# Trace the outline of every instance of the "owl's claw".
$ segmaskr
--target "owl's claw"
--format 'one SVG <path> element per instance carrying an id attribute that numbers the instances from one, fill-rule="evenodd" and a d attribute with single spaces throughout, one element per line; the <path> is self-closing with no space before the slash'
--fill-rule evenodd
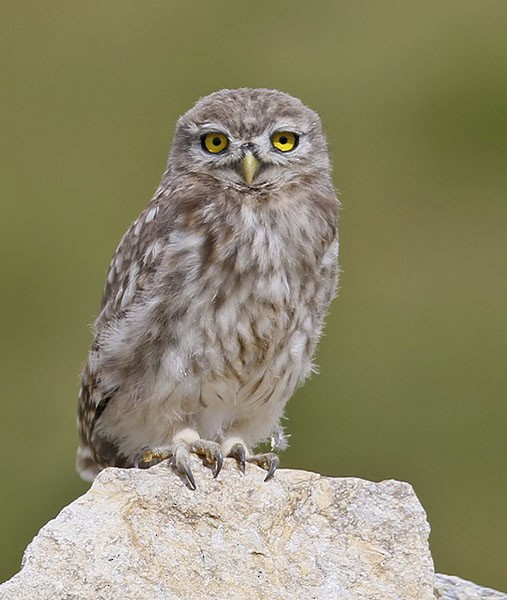
<path id="1" fill-rule="evenodd" d="M 247 459 L 247 462 L 254 464 L 258 466 L 267 471 L 267 474 L 264 481 L 270 480 L 273 476 L 280 463 L 279 458 L 276 454 L 272 453 L 265 453 L 252 456 Z"/>
<path id="2" fill-rule="evenodd" d="M 171 460 L 171 465 L 173 469 L 187 484 L 190 489 L 195 490 L 197 488 L 193 474 L 190 465 L 190 457 L 188 448 L 186 444 L 181 444 L 176 447 Z"/>
<path id="3" fill-rule="evenodd" d="M 241 443 L 235 443 L 228 454 L 228 457 L 234 458 L 237 462 L 240 470 L 244 475 L 245 470 L 246 456 L 247 452 L 245 446 Z"/>
<path id="4" fill-rule="evenodd" d="M 134 459 L 134 463 L 136 467 L 143 469 L 147 469 L 154 465 L 159 463 L 172 457 L 172 452 L 166 449 L 155 449 L 145 446 L 139 452 Z"/>
<path id="5" fill-rule="evenodd" d="M 221 448 L 217 443 L 210 441 L 200 439 L 191 443 L 189 447 L 190 452 L 197 454 L 200 457 L 204 459 L 207 466 L 212 466 L 213 477 L 216 478 L 222 469 L 223 463 L 223 458 Z"/>
<path id="6" fill-rule="evenodd" d="M 223 465 L 223 459 L 220 447 L 217 443 L 210 441 L 198 439 L 189 444 L 183 443 L 176 446 L 171 462 L 173 468 L 185 481 L 192 490 L 196 490 L 196 483 L 190 465 L 190 453 L 194 453 L 203 459 L 206 465 L 212 467 L 213 478 L 217 477 Z"/>
<path id="7" fill-rule="evenodd" d="M 217 443 L 210 441 L 198 439 L 192 442 L 181 442 L 174 446 L 171 450 L 164 448 L 152 448 L 148 446 L 142 448 L 136 456 L 134 460 L 134 465 L 139 468 L 146 469 L 165 460 L 170 459 L 170 464 L 173 469 L 184 481 L 190 489 L 196 490 L 196 483 L 190 465 L 190 453 L 193 453 L 202 458 L 206 466 L 211 467 L 214 479 L 220 473 L 223 463 L 223 458 L 221 448 Z"/>

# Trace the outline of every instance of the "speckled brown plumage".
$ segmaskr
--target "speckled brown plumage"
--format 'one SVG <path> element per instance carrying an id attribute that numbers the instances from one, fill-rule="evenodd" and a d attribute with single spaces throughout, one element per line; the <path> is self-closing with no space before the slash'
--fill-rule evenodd
<path id="1" fill-rule="evenodd" d="M 179 119 L 167 168 L 155 196 L 123 237 L 109 267 L 101 309 L 93 329 L 94 339 L 83 371 L 78 413 L 80 439 L 77 466 L 83 478 L 91 479 L 105 466 L 134 467 L 147 446 L 151 457 L 171 457 L 179 467 L 185 449 L 199 453 L 213 463 L 219 454 L 252 457 L 251 448 L 272 436 L 282 441 L 280 422 L 286 402 L 312 369 L 311 361 L 337 281 L 337 201 L 331 180 L 327 147 L 318 116 L 292 96 L 272 90 L 222 90 L 204 98 Z M 205 148 L 203 135 L 226 135 L 228 146 L 216 155 Z M 279 151 L 273 141 L 275 132 L 293 132 L 296 143 L 290 151 Z M 246 154 L 256 167 L 252 181 L 244 171 Z"/>

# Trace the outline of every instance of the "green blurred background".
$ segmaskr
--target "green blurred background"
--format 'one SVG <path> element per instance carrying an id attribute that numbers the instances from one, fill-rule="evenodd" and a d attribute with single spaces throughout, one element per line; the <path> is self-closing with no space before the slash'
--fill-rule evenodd
<path id="1" fill-rule="evenodd" d="M 97 310 L 107 265 L 122 233 L 150 198 L 164 167 L 176 118 L 201 96 L 222 87 L 275 87 L 296 95 L 320 113 L 326 127 L 334 163 L 334 177 L 341 194 L 341 294 L 333 306 L 318 357 L 321 370 L 291 401 L 288 412 L 291 447 L 282 457 L 283 466 L 310 469 L 330 475 L 410 481 L 427 511 L 432 528 L 431 544 L 437 570 L 507 590 L 507 435 L 507 314 L 507 2 L 495 1 L 360 2 L 356 1 L 186 1 L 91 0 L 87 2 L 3 0 L 0 28 L 2 141 L 0 195 L 1 359 L 0 363 L 2 487 L 1 497 L 0 572 L 2 580 L 18 570 L 23 548 L 43 524 L 88 487 L 74 473 L 75 419 L 78 373 L 90 341 L 89 326 Z"/>

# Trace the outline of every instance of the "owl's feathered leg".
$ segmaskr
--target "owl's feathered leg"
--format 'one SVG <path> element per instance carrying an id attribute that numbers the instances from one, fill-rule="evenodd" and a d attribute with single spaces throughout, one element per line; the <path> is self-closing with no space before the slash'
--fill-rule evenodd
<path id="1" fill-rule="evenodd" d="M 222 447 L 227 452 L 224 452 L 227 456 L 235 459 L 242 473 L 245 473 L 245 463 L 248 462 L 256 465 L 267 471 L 267 475 L 263 481 L 267 481 L 272 478 L 280 463 L 279 458 L 276 454 L 271 452 L 251 455 L 246 446 L 241 440 L 232 438 L 223 443 Z"/>

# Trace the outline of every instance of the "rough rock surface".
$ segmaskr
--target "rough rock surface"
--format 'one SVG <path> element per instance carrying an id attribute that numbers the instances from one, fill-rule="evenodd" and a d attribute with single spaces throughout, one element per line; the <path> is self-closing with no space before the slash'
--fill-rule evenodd
<path id="1" fill-rule="evenodd" d="M 262 599 L 433 600 L 433 567 L 428 545 L 429 527 L 423 510 L 409 485 L 394 481 L 374 483 L 357 479 L 334 479 L 303 471 L 279 470 L 272 481 L 264 483 L 264 471 L 248 464 L 246 475 L 241 475 L 233 461 L 227 460 L 217 481 L 196 459 L 193 466 L 199 489 L 190 491 L 165 463 L 146 471 L 107 469 L 97 478 L 90 491 L 62 510 L 58 517 L 44 526 L 25 552 L 22 571 L 0 587 L 1 600 L 176 599 L 258 600 Z M 456 578 L 437 576 L 436 597 L 442 600 L 501 600 L 505 595 L 476 595 L 482 589 Z"/>
<path id="2" fill-rule="evenodd" d="M 487 588 L 479 586 L 471 582 L 460 579 L 460 577 L 437 574 L 435 577 L 435 596 L 436 600 L 507 600 L 507 594 Z"/>
<path id="3" fill-rule="evenodd" d="M 420 505 L 409 484 L 392 481 L 374 483 L 357 479 L 334 479 L 303 471 L 279 470 L 272 481 L 265 483 L 263 470 L 249 465 L 244 477 L 230 459 L 217 480 L 195 460 L 194 467 L 198 491 L 189 491 L 165 463 L 146 471 L 107 469 L 97 479 L 89 492 L 62 510 L 58 517 L 45 526 L 25 551 L 22 571 L 0 588 L 1 599 L 120 599 L 281 599 L 407 599 L 433 600 L 432 562 L 428 547 L 429 526 Z"/>

